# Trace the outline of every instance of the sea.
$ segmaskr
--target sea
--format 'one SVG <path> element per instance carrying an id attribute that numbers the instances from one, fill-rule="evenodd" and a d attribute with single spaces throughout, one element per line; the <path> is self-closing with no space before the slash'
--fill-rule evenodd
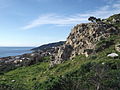
<path id="1" fill-rule="evenodd" d="M 14 56 L 21 55 L 27 53 L 31 53 L 32 52 L 31 49 L 35 47 L 0 47 L 0 59 L 1 57 Z"/>

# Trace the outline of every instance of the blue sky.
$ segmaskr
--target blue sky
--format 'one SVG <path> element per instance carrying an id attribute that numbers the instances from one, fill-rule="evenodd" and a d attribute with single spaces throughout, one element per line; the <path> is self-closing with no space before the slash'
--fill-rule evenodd
<path id="1" fill-rule="evenodd" d="M 81 23 L 86 23 L 87 21 L 88 23 L 87 18 L 91 16 L 95 16 L 101 18 L 105 18 L 111 15 L 115 14 L 120 13 L 120 0 L 0 0 L 0 46 L 37 46 L 48 43 L 53 42 L 59 41 L 66 40 L 66 39 L 74 25 Z"/>

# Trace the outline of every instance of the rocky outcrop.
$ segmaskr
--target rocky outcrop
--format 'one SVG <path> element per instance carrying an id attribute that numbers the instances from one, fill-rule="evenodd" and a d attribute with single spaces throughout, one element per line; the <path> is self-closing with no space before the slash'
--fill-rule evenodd
<path id="1" fill-rule="evenodd" d="M 55 52 L 53 56 L 54 58 L 53 60 L 53 57 L 51 62 L 53 66 L 53 64 L 58 64 L 62 62 L 63 61 L 74 58 L 76 56 L 82 54 L 86 56 L 87 57 L 91 54 L 97 53 L 96 52 L 96 42 L 101 41 L 99 40 L 103 40 L 111 36 L 112 35 L 116 35 L 120 33 L 119 29 L 111 24 L 107 24 L 103 22 L 99 23 L 84 23 L 76 25 L 72 30 L 66 41 L 66 43 L 62 46 L 61 46 L 56 49 L 56 54 Z"/>
<path id="2" fill-rule="evenodd" d="M 67 44 L 64 45 L 59 47 L 56 47 L 55 52 L 51 58 L 51 66 L 54 66 L 54 64 L 59 64 L 63 62 L 63 61 L 68 59 L 70 56 L 73 50 L 72 46 Z M 56 57 L 56 55 L 57 55 L 57 56 Z"/>

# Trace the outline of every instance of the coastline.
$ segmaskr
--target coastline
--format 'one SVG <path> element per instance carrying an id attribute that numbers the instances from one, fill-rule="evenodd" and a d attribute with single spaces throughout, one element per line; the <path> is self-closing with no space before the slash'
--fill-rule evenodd
<path id="1" fill-rule="evenodd" d="M 32 50 L 31 49 L 35 47 L 0 47 L 0 58 L 2 58 L 12 56 L 16 56 L 28 53 L 32 53 Z"/>

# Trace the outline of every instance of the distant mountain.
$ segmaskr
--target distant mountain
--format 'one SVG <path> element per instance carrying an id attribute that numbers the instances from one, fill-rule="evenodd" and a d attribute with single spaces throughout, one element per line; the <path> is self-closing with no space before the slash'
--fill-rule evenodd
<path id="1" fill-rule="evenodd" d="M 30 50 L 37 51 L 42 50 L 42 51 L 50 49 L 64 44 L 66 42 L 64 41 L 58 41 L 60 42 L 51 43 L 42 45 L 38 47 L 32 49 Z"/>

